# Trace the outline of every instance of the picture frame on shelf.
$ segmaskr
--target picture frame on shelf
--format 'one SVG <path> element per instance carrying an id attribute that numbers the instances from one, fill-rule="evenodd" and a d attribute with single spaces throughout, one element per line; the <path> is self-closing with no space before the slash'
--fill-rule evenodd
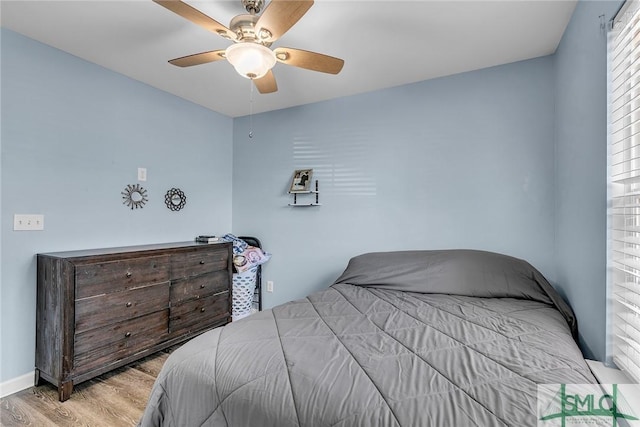
<path id="1" fill-rule="evenodd" d="M 299 169 L 294 171 L 289 193 L 306 193 L 310 192 L 312 179 L 313 169 Z"/>

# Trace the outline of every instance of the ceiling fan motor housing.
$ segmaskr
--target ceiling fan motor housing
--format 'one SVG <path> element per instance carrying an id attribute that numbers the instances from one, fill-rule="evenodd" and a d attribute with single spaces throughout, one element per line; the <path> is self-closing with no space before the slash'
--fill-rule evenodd
<path id="1" fill-rule="evenodd" d="M 259 18 L 259 16 L 248 14 L 244 14 L 233 17 L 228 28 L 237 35 L 236 42 L 253 42 L 261 44 L 268 47 L 273 43 L 264 40 L 269 38 L 272 34 L 266 29 L 261 29 L 260 34 L 256 34 L 256 28 L 255 26 Z"/>

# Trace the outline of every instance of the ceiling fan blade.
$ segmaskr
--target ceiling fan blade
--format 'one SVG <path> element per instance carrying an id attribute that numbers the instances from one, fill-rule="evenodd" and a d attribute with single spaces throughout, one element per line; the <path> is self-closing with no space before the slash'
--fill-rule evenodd
<path id="1" fill-rule="evenodd" d="M 162 6 L 188 20 L 205 29 L 228 39 L 235 40 L 236 36 L 233 32 L 226 27 L 193 7 L 179 0 L 152 0 Z"/>
<path id="2" fill-rule="evenodd" d="M 170 63 L 177 66 L 182 67 L 186 67 L 208 63 L 226 59 L 224 55 L 225 51 L 224 48 L 223 50 L 209 51 L 196 54 L 189 55 L 184 57 L 177 58 L 167 61 Z"/>
<path id="3" fill-rule="evenodd" d="M 262 94 L 272 93 L 277 91 L 277 86 L 275 78 L 271 69 L 264 76 L 258 79 L 252 79 L 259 92 Z"/>
<path id="4" fill-rule="evenodd" d="M 342 69 L 344 64 L 344 60 L 326 55 L 299 49 L 281 47 L 274 50 L 277 60 L 282 63 L 306 69 L 332 74 L 338 74 Z"/>
<path id="5" fill-rule="evenodd" d="M 271 0 L 259 18 L 255 26 L 258 30 L 256 33 L 263 42 L 272 42 L 276 40 L 286 33 L 310 8 L 314 2 L 313 0 Z"/>

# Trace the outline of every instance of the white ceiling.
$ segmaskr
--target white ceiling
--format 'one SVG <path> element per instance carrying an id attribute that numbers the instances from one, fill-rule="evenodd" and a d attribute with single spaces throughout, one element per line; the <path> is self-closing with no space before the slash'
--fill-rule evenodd
<path id="1" fill-rule="evenodd" d="M 253 91 L 253 113 L 275 110 L 419 81 L 552 54 L 556 49 L 578 0 L 476 0 L 464 1 L 316 0 L 314 5 L 296 25 L 273 45 L 314 51 L 345 59 L 345 66 L 339 75 L 324 74 L 277 63 L 273 70 L 278 84 L 278 92 L 263 95 Z M 203 29 L 149 0 L 103 1 L 1 0 L 1 26 L 31 38 L 231 117 L 250 114 L 251 82 L 239 76 L 230 64 L 224 61 L 185 68 L 174 67 L 166 62 L 170 59 L 204 51 L 227 48 L 230 42 Z M 190 4 L 226 26 L 232 17 L 245 12 L 240 1 L 189 1 Z"/>

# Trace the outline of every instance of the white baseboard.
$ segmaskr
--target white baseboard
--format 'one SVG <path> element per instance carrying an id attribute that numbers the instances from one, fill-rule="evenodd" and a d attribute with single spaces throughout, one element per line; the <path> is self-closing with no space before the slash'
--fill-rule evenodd
<path id="1" fill-rule="evenodd" d="M 3 398 L 7 396 L 34 386 L 35 378 L 35 372 L 31 372 L 21 376 L 11 379 L 0 384 L 0 398 Z"/>

